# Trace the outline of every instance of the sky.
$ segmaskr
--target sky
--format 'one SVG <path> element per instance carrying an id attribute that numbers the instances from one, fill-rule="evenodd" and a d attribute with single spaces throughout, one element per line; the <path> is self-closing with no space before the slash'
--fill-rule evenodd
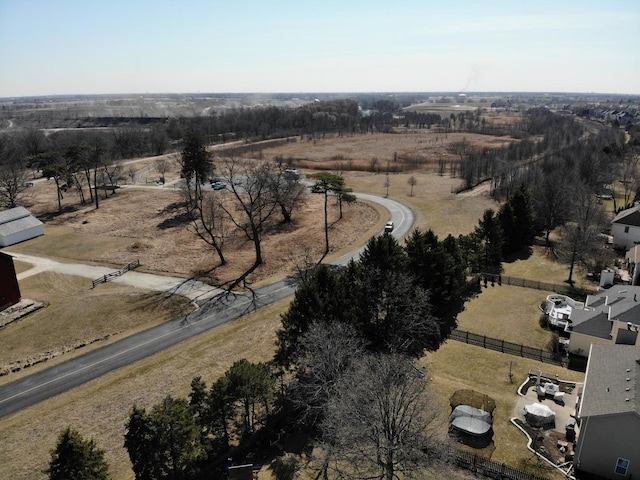
<path id="1" fill-rule="evenodd" d="M 640 94 L 640 0 L 612 2 L 584 0 L 525 1 L 461 0 L 337 0 L 225 0 L 152 0 L 0 0 L 0 97 L 72 94 L 306 92 L 562 92 Z"/>

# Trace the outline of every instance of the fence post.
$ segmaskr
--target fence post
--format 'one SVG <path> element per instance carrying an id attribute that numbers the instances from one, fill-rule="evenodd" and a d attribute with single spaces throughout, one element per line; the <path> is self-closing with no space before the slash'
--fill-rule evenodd
<path id="1" fill-rule="evenodd" d="M 504 353 L 504 342 L 505 342 L 503 338 L 502 340 L 501 349 L 501 353 Z"/>

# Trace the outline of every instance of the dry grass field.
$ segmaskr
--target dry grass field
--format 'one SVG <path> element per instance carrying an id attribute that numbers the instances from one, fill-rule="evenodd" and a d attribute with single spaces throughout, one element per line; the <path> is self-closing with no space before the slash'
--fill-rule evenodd
<path id="1" fill-rule="evenodd" d="M 160 293 L 131 288 L 125 285 L 110 283 L 90 290 L 91 283 L 85 278 L 49 272 L 44 272 L 37 275 L 26 278 L 19 283 L 24 298 L 35 298 L 47 306 L 0 330 L 0 374 L 0 384 L 6 383 L 97 347 L 185 314 L 193 308 L 185 297 L 173 297 Z"/>
<path id="2" fill-rule="evenodd" d="M 48 221 L 46 234 L 27 243 L 10 247 L 13 251 L 53 257 L 57 259 L 122 266 L 136 259 L 140 260 L 142 271 L 188 277 L 217 263 L 210 248 L 194 234 L 189 223 L 185 221 L 181 209 L 182 195 L 179 189 L 168 186 L 151 188 L 133 187 L 121 189 L 101 202 L 98 210 L 89 205 L 53 217 Z M 304 252 L 304 247 L 309 246 L 317 259 L 321 256 L 324 246 L 324 232 L 322 206 L 322 196 L 309 194 L 293 214 L 293 223 L 289 225 L 276 225 L 263 239 L 264 264 L 251 280 L 256 282 L 283 271 L 289 271 L 295 262 Z M 333 224 L 330 230 L 330 241 L 332 252 L 336 252 L 381 228 L 386 219 L 379 208 L 363 202 L 344 207 L 344 219 Z M 229 264 L 215 271 L 220 281 L 233 278 L 253 262 L 253 245 L 239 234 L 225 239 L 225 254 L 229 259 Z M 53 198 L 41 200 L 33 204 L 32 211 L 37 215 L 52 207 Z M 336 203 L 331 201 L 329 222 L 335 222 L 339 215 Z M 51 197 L 51 186 L 42 185 L 33 188 L 49 189 L 43 192 L 43 198 Z"/>
<path id="3" fill-rule="evenodd" d="M 94 438 L 100 448 L 105 448 L 114 480 L 134 478 L 123 443 L 124 427 L 131 405 L 150 407 L 167 395 L 187 395 L 191 379 L 200 374 L 209 384 L 240 358 L 258 362 L 272 358 L 279 316 L 288 306 L 285 300 L 206 333 L 173 348 L 0 420 L 0 478 L 41 479 L 58 433 L 68 425 L 78 429 L 87 438 Z M 169 187 L 131 187 L 118 191 L 96 210 L 87 206 L 48 219 L 46 235 L 10 249 L 36 255 L 45 255 L 60 259 L 119 266 L 138 257 L 146 271 L 187 276 L 213 262 L 185 224 L 176 221 L 179 192 Z M 158 304 L 145 292 L 125 291 L 114 285 L 103 285 L 93 299 L 84 283 L 76 278 L 56 278 L 40 274 L 21 284 L 23 296 L 47 298 L 51 305 L 11 334 L 12 352 L 0 351 L 0 359 L 14 359 L 33 354 L 46 339 L 48 331 L 65 336 L 75 329 L 85 333 L 83 338 L 125 334 L 169 318 L 185 306 L 180 304 L 168 306 Z M 442 440 L 447 440 L 446 419 L 450 411 L 448 399 L 457 388 L 472 388 L 491 395 L 497 403 L 493 459 L 532 470 L 535 466 L 523 435 L 508 422 L 517 399 L 516 390 L 530 369 L 541 369 L 546 373 L 558 373 L 562 379 L 582 380 L 582 374 L 449 341 L 436 352 L 427 354 L 419 363 L 427 370 L 438 400 Z M 315 142 L 293 142 L 262 152 L 267 159 L 279 155 L 292 157 L 303 175 L 312 167 L 344 171 L 348 184 L 356 191 L 387 195 L 386 172 L 347 172 L 349 157 L 365 166 L 373 154 L 387 162 L 397 155 L 418 151 L 428 159 L 438 159 L 438 149 L 447 149 L 433 132 L 420 135 L 376 135 L 319 140 Z M 451 193 L 460 181 L 436 174 L 430 161 L 420 169 L 390 174 L 388 195 L 411 206 L 417 214 L 417 227 L 433 229 L 440 237 L 471 232 L 485 209 L 498 207 L 483 187 L 458 195 Z M 538 305 L 547 292 L 504 286 L 489 287 L 468 303 L 459 318 L 460 328 L 537 346 L 545 346 L 551 334 L 538 326 Z M 294 228 L 275 231 L 265 243 L 266 266 L 253 280 L 260 281 L 290 273 L 304 245 L 321 245 L 320 195 L 310 195 L 298 213 Z M 364 242 L 386 222 L 386 213 L 369 204 L 360 203 L 345 209 L 345 221 L 337 224 L 330 233 L 336 256 Z M 534 248 L 531 257 L 504 264 L 505 274 L 562 282 L 569 270 L 545 255 L 544 249 Z M 33 189 L 32 211 L 42 215 L 54 209 L 52 186 L 39 181 Z M 116 302 L 122 303 L 122 312 L 113 312 L 113 322 L 78 324 L 78 317 L 96 318 Z M 229 251 L 241 259 L 246 244 L 239 240 L 229 244 Z M 418 181 L 411 196 L 407 180 L 412 174 Z M 514 384 L 508 380 L 509 361 L 513 360 Z M 22 343 L 25 336 L 34 337 L 34 344 Z M 271 478 L 265 468 L 260 478 Z M 63 323 L 51 324 L 52 316 Z M 7 345 L 2 336 L 0 331 L 0 345 Z M 482 141 L 499 142 L 504 139 L 488 139 Z M 133 308 L 138 315 L 127 314 Z"/>

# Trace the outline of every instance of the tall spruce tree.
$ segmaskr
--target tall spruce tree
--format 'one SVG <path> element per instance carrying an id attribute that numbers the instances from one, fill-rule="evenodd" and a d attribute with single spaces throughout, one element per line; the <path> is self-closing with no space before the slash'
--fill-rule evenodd
<path id="1" fill-rule="evenodd" d="M 503 231 L 495 211 L 491 209 L 486 209 L 474 233 L 481 241 L 483 252 L 483 259 L 482 266 L 487 273 L 498 273 L 501 271 L 502 253 L 504 240 L 503 239 Z"/>
<path id="2" fill-rule="evenodd" d="M 104 458 L 104 451 L 98 448 L 93 440 L 84 440 L 78 431 L 68 427 L 59 435 L 57 444 L 55 449 L 51 451 L 51 460 L 48 468 L 45 472 L 51 480 L 105 480 L 109 477 L 107 464 Z"/>

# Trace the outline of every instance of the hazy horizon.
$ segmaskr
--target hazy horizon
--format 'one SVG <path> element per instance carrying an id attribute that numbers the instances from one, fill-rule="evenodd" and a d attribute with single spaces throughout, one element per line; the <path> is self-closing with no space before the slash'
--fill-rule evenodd
<path id="1" fill-rule="evenodd" d="M 640 1 L 612 5 L 594 1 L 569 0 L 562 2 L 461 1 L 443 2 L 409 0 L 397 5 L 376 0 L 306 2 L 241 0 L 233 3 L 199 0 L 177 3 L 159 0 L 92 2 L 77 0 L 23 0 L 19 2 L 0 2 L 0 98 L 62 95 L 226 94 L 393 93 L 527 93 L 640 95 L 640 57 L 636 49 L 640 41 Z"/>
<path id="2" fill-rule="evenodd" d="M 605 92 L 587 92 L 523 91 L 468 91 L 464 92 L 456 91 L 375 91 L 315 92 L 213 92 L 146 92 L 94 93 L 87 94 L 81 93 L 54 94 L 48 95 L 31 95 L 0 97 L 0 100 L 17 99 L 69 98 L 78 97 L 82 98 L 97 97 L 115 97 L 119 98 L 134 97 L 190 96 L 197 97 L 204 97 L 211 96 L 220 98 L 242 96 L 270 97 L 283 96 L 294 98 L 298 96 L 304 97 L 321 96 L 330 96 L 342 97 L 365 95 L 408 95 L 424 95 L 455 96 L 464 95 L 472 98 L 476 96 L 480 97 L 519 96 L 564 96 L 595 97 L 604 96 L 627 97 L 640 97 L 640 94 Z"/>

